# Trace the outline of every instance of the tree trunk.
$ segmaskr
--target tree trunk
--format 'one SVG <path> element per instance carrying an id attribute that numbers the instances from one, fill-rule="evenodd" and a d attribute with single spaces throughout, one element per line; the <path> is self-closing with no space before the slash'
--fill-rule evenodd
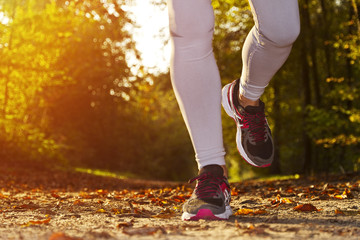
<path id="1" fill-rule="evenodd" d="M 354 20 L 357 26 L 357 32 L 360 37 L 360 21 L 358 9 L 358 3 L 357 5 L 356 0 L 351 0 L 354 16 Z"/>
<path id="2" fill-rule="evenodd" d="M 325 57 L 325 62 L 326 76 L 327 78 L 332 77 L 332 68 L 331 63 L 332 55 L 330 50 L 329 39 L 330 41 L 329 32 L 328 16 L 327 7 L 325 1 L 326 0 L 320 0 L 321 7 L 322 11 L 321 18 L 322 16 L 322 24 L 321 24 L 323 28 L 323 38 L 324 48 L 323 46 Z"/>
<path id="3" fill-rule="evenodd" d="M 307 37 L 308 35 L 310 42 L 310 55 L 312 64 L 311 68 L 313 77 L 313 82 L 315 98 L 315 105 L 320 107 L 321 103 L 320 82 L 319 78 L 318 69 L 318 62 L 317 58 L 316 53 L 317 46 L 315 36 L 311 22 L 310 18 L 310 14 L 308 6 L 309 6 L 309 0 L 305 0 L 305 4 L 303 10 L 303 15 L 305 26 L 307 27 L 309 35 L 308 33 Z"/>
<path id="4" fill-rule="evenodd" d="M 346 76 L 347 84 L 351 87 L 353 87 L 353 72 L 352 59 L 348 56 L 346 56 L 346 68 L 347 78 Z M 354 14 L 356 17 L 356 13 L 355 13 L 357 9 L 355 3 L 355 10 L 354 7 L 353 1 L 352 1 L 349 6 L 349 21 L 353 21 L 354 19 Z M 348 30 L 348 35 L 350 36 L 357 30 L 355 26 L 354 28 L 354 25 L 349 25 Z M 351 109 L 353 104 L 352 101 L 348 100 L 347 101 L 347 108 L 350 109 Z M 346 49 L 346 54 L 350 54 L 350 49 Z"/>
<path id="5" fill-rule="evenodd" d="M 280 103 L 279 95 L 280 97 L 279 88 L 279 82 L 278 78 L 274 78 L 273 82 L 274 96 L 275 96 L 273 104 L 273 111 L 274 127 L 273 131 L 274 151 L 274 160 L 270 168 L 271 175 L 272 174 L 279 174 L 281 173 L 280 160 L 280 142 L 278 141 L 280 138 L 280 129 L 281 123 L 280 110 L 280 106 L 279 101 Z"/>
<path id="6" fill-rule="evenodd" d="M 300 61 L 302 65 L 302 73 L 303 91 L 304 95 L 303 110 L 303 135 L 304 153 L 304 157 L 303 172 L 308 175 L 312 169 L 312 164 L 311 144 L 311 140 L 308 135 L 306 131 L 306 125 L 307 112 L 306 107 L 311 104 L 311 98 L 310 75 L 310 69 L 308 61 L 308 54 L 307 50 L 308 50 L 307 42 L 308 36 L 308 29 L 304 28 L 300 39 L 301 43 L 301 48 Z M 304 20 L 306 21 L 306 15 L 308 12 L 306 8 L 309 7 L 305 4 L 302 5 L 301 12 Z M 305 27 L 307 26 L 302 25 Z"/>

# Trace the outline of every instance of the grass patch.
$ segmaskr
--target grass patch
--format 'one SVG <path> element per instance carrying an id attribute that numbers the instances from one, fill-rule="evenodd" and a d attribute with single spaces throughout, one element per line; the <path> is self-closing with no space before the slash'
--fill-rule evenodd
<path id="1" fill-rule="evenodd" d="M 99 176 L 116 178 L 119 179 L 123 179 L 136 178 L 137 176 L 131 173 L 125 172 L 126 173 L 112 172 L 107 170 L 97 169 L 84 168 L 76 167 L 78 168 L 74 168 L 75 172 L 87 173 L 88 174 Z"/>
<path id="2" fill-rule="evenodd" d="M 292 175 L 273 175 L 257 178 L 255 179 L 260 180 L 268 181 L 279 180 L 284 180 L 299 179 L 300 177 L 300 175 L 299 174 L 296 174 Z"/>
<path id="3" fill-rule="evenodd" d="M 300 177 L 300 175 L 299 174 L 289 175 L 276 175 L 262 176 L 256 175 L 256 173 L 249 171 L 244 173 L 240 176 L 241 175 L 230 175 L 229 181 L 230 183 L 234 183 L 249 180 L 270 181 L 282 180 L 286 180 L 299 179 Z"/>

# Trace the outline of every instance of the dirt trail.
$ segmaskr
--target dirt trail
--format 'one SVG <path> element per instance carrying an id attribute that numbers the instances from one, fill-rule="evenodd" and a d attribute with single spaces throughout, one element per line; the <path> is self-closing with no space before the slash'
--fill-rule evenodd
<path id="1" fill-rule="evenodd" d="M 190 196 L 193 186 L 177 183 L 137 180 L 123 180 L 94 176 L 82 173 L 68 173 L 59 171 L 25 170 L 10 168 L 5 166 L 0 171 L 0 239 L 39 239 L 43 240 L 106 239 L 328 239 L 360 239 L 360 177 L 356 175 L 334 176 L 330 178 L 286 180 L 280 181 L 247 181 L 232 184 L 232 207 L 235 214 L 227 221 L 208 221 L 186 222 L 180 220 L 182 203 Z"/>

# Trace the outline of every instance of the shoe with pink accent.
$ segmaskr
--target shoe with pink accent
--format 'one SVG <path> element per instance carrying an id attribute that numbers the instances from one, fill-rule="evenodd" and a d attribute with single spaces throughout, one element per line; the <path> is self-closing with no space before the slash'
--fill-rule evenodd
<path id="1" fill-rule="evenodd" d="M 271 165 L 274 157 L 274 147 L 270 129 L 264 113 L 265 105 L 260 99 L 259 106 L 252 106 L 242 107 L 239 102 L 239 78 L 231 83 L 224 86 L 222 90 L 222 105 L 226 113 L 235 120 L 237 127 L 236 141 L 238 150 L 241 156 L 250 164 L 257 167 L 267 167 Z"/>
<path id="2" fill-rule="evenodd" d="M 224 177 L 224 173 L 222 167 L 218 165 L 208 165 L 201 169 L 198 176 L 194 178 L 189 181 L 190 183 L 197 180 L 197 183 L 191 197 L 184 203 L 183 208 L 182 220 L 197 220 L 201 219 L 212 220 L 227 220 L 232 213 L 230 205 L 231 196 L 230 187 L 226 177 Z"/>

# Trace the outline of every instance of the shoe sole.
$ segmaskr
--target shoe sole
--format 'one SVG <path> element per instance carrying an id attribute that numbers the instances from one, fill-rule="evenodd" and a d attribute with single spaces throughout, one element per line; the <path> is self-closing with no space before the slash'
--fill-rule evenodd
<path id="1" fill-rule="evenodd" d="M 230 206 L 227 206 L 225 212 L 221 214 L 213 214 L 213 212 L 209 209 L 201 209 L 196 213 L 198 214 L 191 214 L 187 212 L 184 212 L 182 215 L 181 219 L 185 221 L 196 221 L 201 219 L 208 220 L 228 220 L 231 215 L 232 215 L 232 211 Z"/>
<path id="2" fill-rule="evenodd" d="M 272 161 L 270 160 L 269 159 L 270 163 L 256 163 L 248 157 L 241 143 L 242 132 L 241 131 L 241 127 L 237 124 L 236 117 L 229 103 L 230 95 L 230 88 L 232 87 L 232 83 L 228 83 L 230 84 L 225 85 L 222 90 L 222 104 L 223 108 L 227 114 L 229 116 L 234 120 L 237 126 L 236 142 L 238 151 L 239 153 L 246 162 L 253 166 L 263 168 L 268 167 L 270 166 Z"/>

